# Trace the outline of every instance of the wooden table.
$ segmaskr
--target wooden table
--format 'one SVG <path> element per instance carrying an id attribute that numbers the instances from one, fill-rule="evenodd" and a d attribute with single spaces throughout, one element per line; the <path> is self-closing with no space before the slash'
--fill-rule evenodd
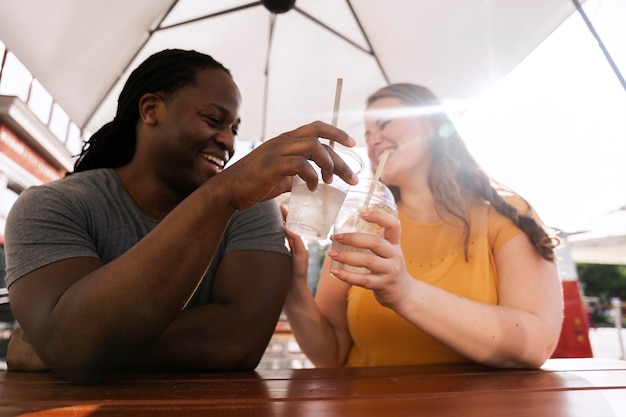
<path id="1" fill-rule="evenodd" d="M 119 374 L 102 386 L 74 386 L 49 373 L 28 373 L 0 372 L 0 416 L 42 417 L 47 416 L 255 416 L 307 417 L 366 416 L 461 416 L 572 417 L 577 416 L 626 417 L 626 362 L 608 359 L 552 359 L 540 370 L 495 370 L 474 365 L 403 367 L 382 367 L 351 369 L 284 369 L 242 373 L 134 374 Z"/>

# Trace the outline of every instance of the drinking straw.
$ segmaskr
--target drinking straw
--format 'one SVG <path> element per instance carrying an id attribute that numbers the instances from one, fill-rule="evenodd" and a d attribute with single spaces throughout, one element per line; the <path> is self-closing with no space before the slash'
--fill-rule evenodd
<path id="1" fill-rule="evenodd" d="M 366 210 L 369 205 L 370 201 L 375 190 L 376 185 L 379 180 L 381 176 L 391 150 L 387 149 L 383 151 L 383 152 L 380 158 L 378 166 L 375 172 L 373 180 L 370 185 L 363 207 Z"/>
<path id="2" fill-rule="evenodd" d="M 332 125 L 336 127 L 337 126 L 338 114 L 340 104 L 342 85 L 343 79 L 341 78 L 337 78 L 335 97 L 333 112 L 332 119 Z"/>
<path id="3" fill-rule="evenodd" d="M 332 122 L 331 124 L 335 127 L 337 126 L 338 117 L 341 95 L 343 78 L 337 78 L 334 105 L 333 109 Z M 329 145 L 332 149 L 334 146 L 334 141 L 329 141 Z"/>

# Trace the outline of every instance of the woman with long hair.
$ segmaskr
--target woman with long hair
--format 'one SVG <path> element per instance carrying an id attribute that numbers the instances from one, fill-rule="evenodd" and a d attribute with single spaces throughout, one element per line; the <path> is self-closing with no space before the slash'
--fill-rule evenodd
<path id="1" fill-rule="evenodd" d="M 306 250 L 296 235 L 288 234 L 295 262 L 295 276 L 288 294 L 285 309 L 295 335 L 303 351 L 316 366 L 359 366 L 475 362 L 496 367 L 539 367 L 550 357 L 558 342 L 563 314 L 561 288 L 554 257 L 555 239 L 550 237 L 531 207 L 524 199 L 489 177 L 473 158 L 435 95 L 425 87 L 412 84 L 393 84 L 380 89 L 368 98 L 365 119 L 367 148 L 372 167 L 376 169 L 384 152 L 390 152 L 380 179 L 393 191 L 398 207 L 398 217 L 375 211 L 362 213 L 364 219 L 385 227 L 385 237 L 356 233 L 337 234 L 332 238 L 343 244 L 371 249 L 369 253 L 329 250 L 314 298 L 306 285 Z M 328 268 L 331 259 L 350 265 L 367 267 L 371 272 L 366 274 Z"/>

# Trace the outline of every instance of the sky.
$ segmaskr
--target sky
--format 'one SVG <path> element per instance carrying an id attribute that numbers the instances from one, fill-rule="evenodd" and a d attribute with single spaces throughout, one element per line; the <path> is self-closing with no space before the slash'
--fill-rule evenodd
<path id="1" fill-rule="evenodd" d="M 568 232 L 582 231 L 608 212 L 626 206 L 626 92 L 582 18 L 577 13 L 560 27 L 515 69 L 483 96 L 455 121 L 472 154 L 491 176 L 518 192 L 530 202 L 547 225 Z M 626 70 L 626 28 L 619 28 L 626 19 L 626 2 L 622 0 L 587 0 L 585 11 L 624 77 Z"/>

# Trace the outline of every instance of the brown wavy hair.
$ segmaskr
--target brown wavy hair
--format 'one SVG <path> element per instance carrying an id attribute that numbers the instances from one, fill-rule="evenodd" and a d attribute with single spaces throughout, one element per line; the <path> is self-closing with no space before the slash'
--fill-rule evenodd
<path id="1" fill-rule="evenodd" d="M 427 116 L 434 132 L 429 141 L 431 155 L 431 162 L 428 175 L 428 184 L 435 200 L 435 207 L 439 213 L 448 213 L 462 222 L 464 226 L 464 238 L 465 258 L 468 259 L 470 226 L 467 208 L 471 202 L 480 199 L 488 202 L 500 213 L 513 221 L 528 237 L 536 250 L 545 260 L 554 261 L 555 257 L 554 250 L 558 243 L 558 238 L 549 236 L 543 225 L 537 222 L 533 216 L 532 206 L 527 203 L 529 208 L 528 213 L 521 213 L 503 198 L 507 195 L 516 195 L 513 191 L 489 177 L 473 158 L 449 117 L 442 109 L 441 101 L 427 88 L 419 85 L 404 83 L 396 83 L 382 88 L 370 95 L 367 100 L 368 107 L 374 102 L 383 98 L 397 98 L 411 107 L 428 107 Z M 399 187 L 389 186 L 398 202 L 401 198 Z"/>

